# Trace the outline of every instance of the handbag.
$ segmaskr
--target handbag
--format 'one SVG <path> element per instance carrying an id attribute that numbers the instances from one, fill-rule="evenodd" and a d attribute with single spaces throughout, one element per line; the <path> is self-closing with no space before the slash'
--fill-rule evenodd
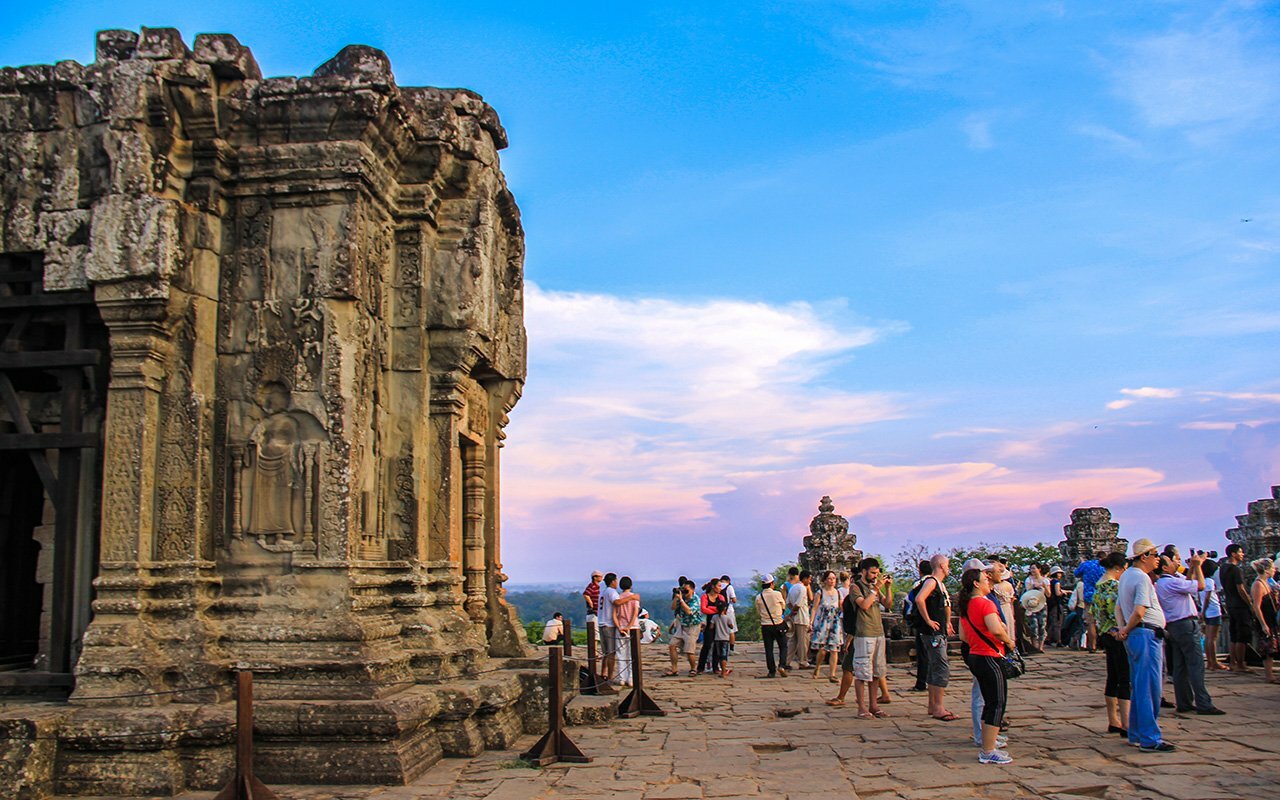
<path id="1" fill-rule="evenodd" d="M 1026 673 L 1026 665 L 1020 653 L 1015 649 L 1009 648 L 999 660 L 1001 668 L 1007 680 L 1014 679 Z M 1000 647 L 996 646 L 981 630 L 970 621 L 966 620 L 969 624 L 971 629 L 981 637 L 993 650 L 1000 651 Z"/>
<path id="2" fill-rule="evenodd" d="M 1280 633 L 1273 632 L 1268 636 L 1259 636 L 1259 642 L 1258 653 L 1263 658 L 1271 657 L 1280 652 Z"/>

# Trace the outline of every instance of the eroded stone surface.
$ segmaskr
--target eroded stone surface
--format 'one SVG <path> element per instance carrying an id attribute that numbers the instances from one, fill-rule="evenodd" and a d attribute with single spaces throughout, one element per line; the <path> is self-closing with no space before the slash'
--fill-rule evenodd
<path id="1" fill-rule="evenodd" d="M 759 644 L 739 644 L 732 677 L 660 678 L 666 648 L 646 646 L 646 685 L 668 715 L 569 728 L 570 737 L 595 761 L 586 765 L 555 765 L 541 769 L 523 768 L 515 758 L 534 738 L 526 737 L 509 751 L 487 753 L 471 761 L 444 760 L 405 787 L 329 787 L 271 786 L 285 800 L 316 800 L 338 796 L 362 800 L 381 798 L 661 798 L 766 797 L 777 800 L 823 797 L 950 800 L 957 798 L 1137 798 L 1262 796 L 1279 788 L 1274 720 L 1280 712 L 1280 693 L 1256 676 L 1210 673 L 1211 692 L 1227 717 L 1163 714 L 1160 725 L 1180 751 L 1168 755 L 1142 754 L 1114 735 L 1107 735 L 1101 690 L 1105 669 L 1103 655 L 1071 652 L 1033 656 L 1028 674 L 1010 684 L 1011 766 L 978 765 L 968 722 L 969 675 L 956 663 L 947 703 L 962 719 L 947 724 L 927 717 L 923 695 L 907 691 L 913 681 L 905 666 L 890 666 L 889 719 L 859 720 L 854 705 L 835 710 L 822 702 L 834 694 L 834 685 L 802 673 L 775 680 L 759 679 L 765 670 Z M 791 719 L 778 719 L 773 711 L 780 707 L 809 709 Z"/>
<path id="2" fill-rule="evenodd" d="M 522 222 L 498 163 L 507 137 L 491 107 L 469 90 L 397 86 L 386 54 L 365 46 L 348 47 L 307 77 L 262 79 L 253 54 L 229 34 L 201 34 L 190 49 L 174 29 L 100 32 L 94 62 L 0 70 L 0 254 L 19 254 L 43 271 L 44 292 L 85 291 L 109 334 L 106 416 L 102 422 L 101 523 L 88 533 L 101 541 L 94 616 L 84 633 L 71 703 L 48 713 L 9 703 L 0 712 L 11 731 L 45 731 L 57 744 L 4 741 L 5 768 L 22 764 L 24 793 L 166 793 L 225 781 L 231 752 L 225 732 L 112 739 L 113 732 L 190 729 L 202 720 L 231 718 L 231 669 L 256 671 L 262 762 L 292 780 L 403 782 L 446 753 L 503 747 L 545 719 L 527 715 L 519 675 L 488 672 L 497 657 L 525 656 L 518 620 L 503 598 L 498 518 L 499 450 L 525 375 Z M 34 390 L 22 398 L 35 415 L 55 401 Z"/>

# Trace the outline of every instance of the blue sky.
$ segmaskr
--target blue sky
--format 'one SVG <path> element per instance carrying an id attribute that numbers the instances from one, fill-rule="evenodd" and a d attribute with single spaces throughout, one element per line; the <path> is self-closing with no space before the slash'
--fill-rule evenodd
<path id="1" fill-rule="evenodd" d="M 831 495 L 867 550 L 891 554 L 904 542 L 1057 541 L 1073 506 L 1107 504 L 1127 536 L 1218 546 L 1234 515 L 1280 480 L 1280 276 L 1280 15 L 1274 2 L 653 3 L 618 11 L 600 4 L 272 3 L 120 3 L 109 9 L 82 3 L 10 4 L 0 11 L 0 64 L 91 59 L 94 29 L 176 26 L 185 34 L 230 31 L 253 50 L 266 75 L 306 74 L 350 42 L 384 48 L 402 85 L 469 86 L 496 107 L 512 139 L 502 163 L 526 221 L 530 376 L 503 455 L 505 571 L 518 583 L 572 578 L 600 565 L 643 577 L 762 570 L 794 557 L 820 495 Z"/>

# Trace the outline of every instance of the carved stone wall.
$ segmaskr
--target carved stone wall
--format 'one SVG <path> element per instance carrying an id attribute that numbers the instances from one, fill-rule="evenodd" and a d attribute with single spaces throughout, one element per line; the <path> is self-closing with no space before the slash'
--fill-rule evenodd
<path id="1" fill-rule="evenodd" d="M 850 533 L 847 518 L 834 513 L 835 508 L 829 496 L 823 496 L 818 507 L 819 513 L 811 521 L 809 527 L 810 534 L 803 539 L 805 550 L 798 554 L 798 564 L 801 569 L 807 569 L 816 576 L 827 570 L 855 575 L 858 563 L 863 559 L 863 552 L 855 548 L 857 535 Z"/>
<path id="2" fill-rule="evenodd" d="M 1257 500 L 1248 504 L 1247 513 L 1236 517 L 1237 527 L 1227 530 L 1224 536 L 1233 543 L 1240 544 L 1245 550 L 1247 559 L 1252 560 L 1260 558 L 1275 558 L 1280 549 L 1280 486 L 1271 486 L 1272 497 Z"/>
<path id="3" fill-rule="evenodd" d="M 110 334 L 110 377 L 103 443 L 99 578 L 75 687 L 48 772 L 58 792 L 73 794 L 165 793 L 217 785 L 232 756 L 225 735 L 114 741 L 104 733 L 133 725 L 177 728 L 230 716 L 230 670 L 247 664 L 259 677 L 259 766 L 285 782 L 403 781 L 439 758 L 507 744 L 518 731 L 519 678 L 467 676 L 488 670 L 490 656 L 524 656 L 518 619 L 501 594 L 498 460 L 506 423 L 524 380 L 523 230 L 497 158 L 507 139 L 494 111 L 469 90 L 398 86 L 383 52 L 350 46 L 307 77 L 262 78 L 252 54 L 230 35 L 199 35 L 190 49 L 174 29 L 100 32 L 94 64 L 65 63 L 0 70 L 0 253 L 42 252 L 45 291 L 90 290 Z"/>
<path id="4" fill-rule="evenodd" d="M 1119 537 L 1119 524 L 1111 522 L 1111 514 L 1108 509 L 1100 507 L 1074 509 L 1071 513 L 1071 523 L 1064 527 L 1065 540 L 1059 544 L 1064 569 L 1070 572 L 1081 563 L 1094 558 L 1098 551 L 1127 553 L 1128 541 Z"/>

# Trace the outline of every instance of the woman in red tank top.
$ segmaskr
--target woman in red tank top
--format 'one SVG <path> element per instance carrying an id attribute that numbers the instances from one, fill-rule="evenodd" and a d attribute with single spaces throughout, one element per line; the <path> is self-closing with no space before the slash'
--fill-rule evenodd
<path id="1" fill-rule="evenodd" d="M 984 705 L 982 716 L 982 742 L 979 758 L 980 763 L 1007 764 L 1012 760 L 1005 751 L 997 749 L 996 742 L 1007 701 L 1007 684 L 1000 661 L 1007 649 L 1016 646 L 999 615 L 995 605 L 987 596 L 991 590 L 991 582 L 985 571 L 971 568 L 962 575 L 958 606 L 961 622 L 960 636 L 969 649 L 968 665 L 981 691 Z"/>

